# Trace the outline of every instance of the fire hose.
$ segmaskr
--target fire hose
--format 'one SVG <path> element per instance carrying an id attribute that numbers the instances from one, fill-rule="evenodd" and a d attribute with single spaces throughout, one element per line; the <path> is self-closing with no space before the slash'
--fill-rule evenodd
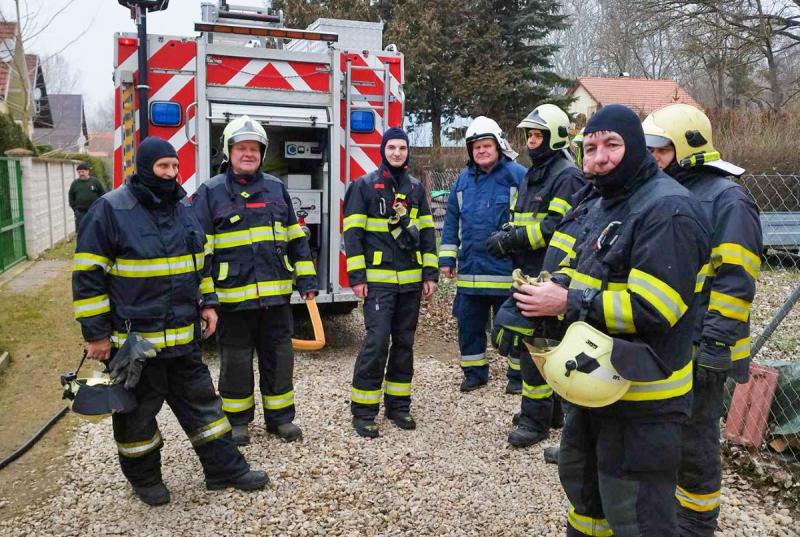
<path id="1" fill-rule="evenodd" d="M 292 347 L 297 350 L 313 351 L 322 349 L 326 343 L 324 331 L 320 314 L 314 297 L 310 299 L 306 299 L 306 304 L 313 327 L 314 340 L 305 340 L 292 338 Z"/>

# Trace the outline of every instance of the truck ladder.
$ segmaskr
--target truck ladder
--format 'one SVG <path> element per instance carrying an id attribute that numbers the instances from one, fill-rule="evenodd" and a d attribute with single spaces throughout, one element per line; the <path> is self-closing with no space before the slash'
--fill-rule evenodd
<path id="1" fill-rule="evenodd" d="M 136 122 L 136 118 L 134 98 L 135 90 L 133 83 L 124 82 L 120 85 L 122 144 L 122 180 L 126 182 L 128 178 L 135 173 Z"/>

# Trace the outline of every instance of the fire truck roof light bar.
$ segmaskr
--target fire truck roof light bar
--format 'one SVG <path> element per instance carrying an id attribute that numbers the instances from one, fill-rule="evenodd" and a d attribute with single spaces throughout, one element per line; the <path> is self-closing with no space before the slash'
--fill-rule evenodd
<path id="1" fill-rule="evenodd" d="M 337 34 L 282 28 L 268 28 L 228 24 L 206 23 L 195 23 L 194 29 L 198 32 L 210 32 L 267 37 L 333 42 L 337 42 L 339 38 Z"/>

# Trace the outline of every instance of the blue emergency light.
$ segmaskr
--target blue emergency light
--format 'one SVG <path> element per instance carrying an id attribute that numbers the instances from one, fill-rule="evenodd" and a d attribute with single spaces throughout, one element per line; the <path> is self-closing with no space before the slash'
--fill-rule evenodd
<path id="1" fill-rule="evenodd" d="M 356 110 L 350 112 L 350 131 L 356 133 L 372 133 L 375 129 L 375 117 L 373 112 L 369 110 Z"/>
<path id="2" fill-rule="evenodd" d="M 167 127 L 176 127 L 181 125 L 182 119 L 182 110 L 179 103 L 170 101 L 152 101 L 150 104 L 150 123 L 156 126 Z"/>

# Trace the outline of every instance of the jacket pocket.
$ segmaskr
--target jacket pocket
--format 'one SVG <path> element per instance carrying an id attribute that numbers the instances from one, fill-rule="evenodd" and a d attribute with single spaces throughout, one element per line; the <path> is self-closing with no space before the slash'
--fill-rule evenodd
<path id="1" fill-rule="evenodd" d="M 239 264 L 234 262 L 229 262 L 216 262 L 214 265 L 212 274 L 216 281 L 226 281 L 229 277 L 238 275 L 239 271 Z"/>
<path id="2" fill-rule="evenodd" d="M 391 264 L 392 260 L 392 252 L 376 248 L 368 248 L 365 256 L 369 266 L 378 267 L 382 265 L 386 265 Z"/>

